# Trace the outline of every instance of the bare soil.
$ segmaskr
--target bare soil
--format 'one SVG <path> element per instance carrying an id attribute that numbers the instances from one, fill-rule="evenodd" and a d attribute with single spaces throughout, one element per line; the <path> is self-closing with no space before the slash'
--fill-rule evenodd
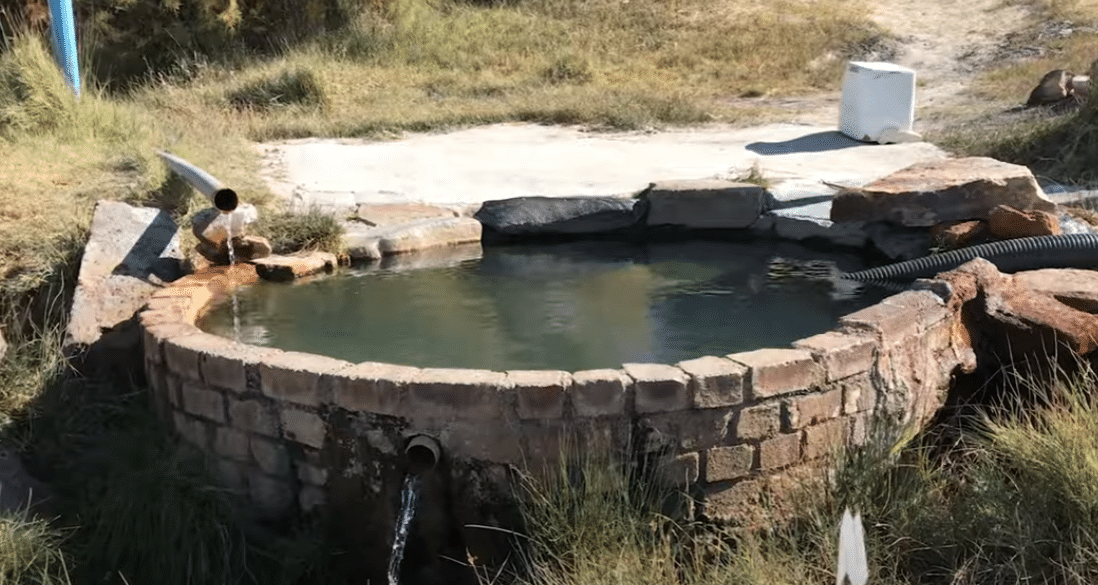
<path id="1" fill-rule="evenodd" d="M 917 72 L 917 96 L 916 131 L 924 132 L 994 109 L 1002 109 L 1004 103 L 1023 103 L 1027 96 L 1003 96 L 1003 100 L 993 104 L 973 96 L 970 89 L 978 73 L 1018 60 L 1038 56 L 1041 50 L 1029 42 L 1045 34 L 1064 34 L 1061 30 L 1033 31 L 1034 15 L 1027 5 L 994 0 L 873 0 L 871 18 L 891 35 L 874 46 L 866 48 L 857 58 L 863 60 L 884 60 L 912 68 Z M 813 95 L 783 98 L 736 99 L 736 103 L 766 105 L 788 111 L 793 122 L 828 124 L 836 121 L 840 96 L 836 90 Z M 1056 29 L 1058 23 L 1045 23 Z"/>

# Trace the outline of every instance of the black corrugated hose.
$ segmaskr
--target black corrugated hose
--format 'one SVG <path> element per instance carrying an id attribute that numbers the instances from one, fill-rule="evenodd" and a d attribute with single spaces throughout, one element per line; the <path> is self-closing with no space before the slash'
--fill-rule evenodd
<path id="1" fill-rule="evenodd" d="M 932 277 L 941 272 L 951 270 L 979 256 L 991 262 L 1002 272 L 1012 272 L 1045 268 L 1098 268 L 1098 234 L 1090 233 L 1027 237 L 982 244 L 870 269 L 844 274 L 842 278 L 865 282 L 893 281 Z"/>

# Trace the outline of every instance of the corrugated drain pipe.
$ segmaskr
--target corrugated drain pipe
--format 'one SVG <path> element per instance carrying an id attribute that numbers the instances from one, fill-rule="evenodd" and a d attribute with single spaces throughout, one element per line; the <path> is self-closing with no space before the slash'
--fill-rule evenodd
<path id="1" fill-rule="evenodd" d="M 239 198 L 235 191 L 227 187 L 208 173 L 185 160 L 164 151 L 157 151 L 157 153 L 174 172 L 183 178 L 191 185 L 209 199 L 217 209 L 224 213 L 234 212 L 239 203 Z"/>
<path id="2" fill-rule="evenodd" d="M 979 257 L 989 260 L 1001 271 L 1008 272 L 1046 268 L 1098 268 L 1098 234 L 1083 233 L 1051 236 L 1040 236 L 1012 239 L 973 246 L 875 268 L 843 274 L 843 278 L 866 282 L 896 281 L 901 280 L 908 281 L 918 278 L 930 278 L 941 272 L 951 270 L 970 260 Z"/>

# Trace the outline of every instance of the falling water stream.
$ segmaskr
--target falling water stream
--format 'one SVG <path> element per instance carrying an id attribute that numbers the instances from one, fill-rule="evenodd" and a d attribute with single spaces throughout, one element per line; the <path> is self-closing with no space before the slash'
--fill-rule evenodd
<path id="1" fill-rule="evenodd" d="M 401 495 L 401 512 L 395 530 L 392 550 L 388 568 L 388 585 L 399 585 L 399 574 L 409 530 L 410 523 L 415 513 L 415 508 L 421 482 L 417 475 L 410 474 L 405 477 Z"/>
<path id="2" fill-rule="evenodd" d="M 240 332 L 239 303 L 237 291 L 235 286 L 230 286 L 232 303 L 233 325 L 233 337 L 234 341 L 240 341 Z M 235 253 L 233 243 L 233 215 L 236 211 L 229 213 L 226 229 L 228 236 L 226 241 L 229 259 L 230 271 L 230 279 L 235 265 Z"/>

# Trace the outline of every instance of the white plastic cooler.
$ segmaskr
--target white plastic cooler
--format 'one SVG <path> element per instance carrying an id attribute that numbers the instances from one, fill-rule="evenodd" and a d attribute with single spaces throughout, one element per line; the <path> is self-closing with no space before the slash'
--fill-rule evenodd
<path id="1" fill-rule="evenodd" d="M 848 63 L 843 80 L 839 129 L 844 134 L 859 141 L 885 143 L 917 141 L 922 138 L 912 131 L 914 117 L 916 80 L 914 71 L 895 64 L 880 62 L 852 62 Z"/>

